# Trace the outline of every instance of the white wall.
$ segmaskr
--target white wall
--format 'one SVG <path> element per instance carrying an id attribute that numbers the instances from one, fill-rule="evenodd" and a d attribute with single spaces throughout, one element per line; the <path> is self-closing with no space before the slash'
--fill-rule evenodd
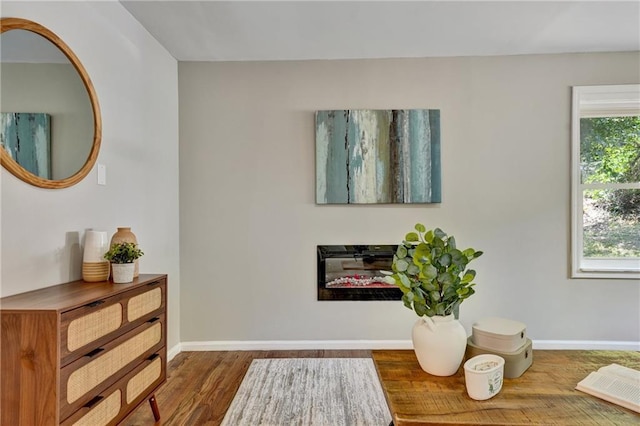
<path id="1" fill-rule="evenodd" d="M 473 263 L 478 273 L 477 294 L 461 305 L 461 319 L 468 332 L 473 321 L 486 316 L 500 316 L 524 322 L 532 339 L 544 340 L 640 341 L 640 287 L 635 280 L 569 280 L 570 210 L 570 89 L 572 85 L 638 83 L 640 79 L 640 56 L 632 53 L 386 60 L 237 63 L 179 63 L 180 122 L 180 172 L 182 304 L 181 330 L 182 342 L 293 340 L 408 340 L 415 315 L 399 302 L 320 302 L 316 300 L 316 244 L 399 243 L 418 220 L 430 227 L 439 227 L 456 236 L 458 244 L 485 251 L 485 255 Z M 349 108 L 437 108 L 441 109 L 443 202 L 437 205 L 320 206 L 315 204 L 314 137 L 314 111 Z"/>
<path id="2" fill-rule="evenodd" d="M 3 169 L 1 173 L 1 295 L 5 296 L 81 278 L 81 252 L 79 246 L 85 230 L 92 228 L 115 233 L 117 226 L 131 226 L 145 254 L 140 263 L 141 273 L 167 273 L 169 277 L 169 305 L 168 344 L 170 348 L 180 342 L 179 327 L 180 312 L 178 174 L 178 118 L 177 63 L 118 2 L 3 2 L 1 12 L 3 17 L 20 17 L 35 21 L 47 27 L 67 43 L 83 64 L 94 83 L 102 113 L 103 133 L 98 163 L 107 165 L 107 186 L 97 186 L 95 168 L 82 182 L 70 188 L 59 190 L 47 190 L 30 186 L 14 177 Z"/>

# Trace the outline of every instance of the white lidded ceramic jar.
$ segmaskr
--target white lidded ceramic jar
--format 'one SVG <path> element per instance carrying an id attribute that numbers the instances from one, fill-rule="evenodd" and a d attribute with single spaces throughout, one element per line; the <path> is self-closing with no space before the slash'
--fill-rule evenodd
<path id="1" fill-rule="evenodd" d="M 438 376 L 450 376 L 456 373 L 462 362 L 466 349 L 467 337 L 465 329 L 453 315 L 446 316 L 420 317 L 413 326 L 412 337 L 415 354 L 422 369 L 427 373 Z"/>
<path id="2" fill-rule="evenodd" d="M 465 376 L 465 382 L 468 394 L 473 400 L 485 400 L 490 398 L 497 394 L 502 388 L 503 381 L 505 360 L 501 357 L 493 354 L 481 354 L 470 359 L 464 364 Z"/>

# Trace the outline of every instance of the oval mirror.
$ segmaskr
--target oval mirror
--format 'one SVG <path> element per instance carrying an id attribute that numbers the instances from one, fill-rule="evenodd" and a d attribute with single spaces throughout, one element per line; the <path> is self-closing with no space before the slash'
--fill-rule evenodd
<path id="1" fill-rule="evenodd" d="M 42 25 L 21 18 L 1 18 L 0 23 L 0 140 L 1 144 L 0 155 L 1 164 L 16 177 L 30 184 L 43 188 L 65 188 L 76 184 L 86 176 L 95 164 L 101 141 L 101 116 L 96 94 L 88 74 L 76 56 L 62 40 Z"/>

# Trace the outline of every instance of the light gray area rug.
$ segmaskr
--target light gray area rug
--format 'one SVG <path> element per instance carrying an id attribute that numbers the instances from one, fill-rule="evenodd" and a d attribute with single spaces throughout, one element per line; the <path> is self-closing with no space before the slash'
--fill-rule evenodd
<path id="1" fill-rule="evenodd" d="M 343 425 L 388 426 L 392 419 L 372 360 L 368 358 L 287 358 L 285 359 L 261 359 L 253 360 L 222 422 L 222 426 L 263 425 L 274 426 L 289 425 L 338 426 Z"/>

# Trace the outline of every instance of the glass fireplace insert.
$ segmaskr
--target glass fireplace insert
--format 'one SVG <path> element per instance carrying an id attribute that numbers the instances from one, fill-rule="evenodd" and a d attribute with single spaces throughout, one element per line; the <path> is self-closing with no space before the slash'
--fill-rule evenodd
<path id="1" fill-rule="evenodd" d="M 394 285 L 384 282 L 385 275 L 380 271 L 390 271 L 397 245 L 317 245 L 317 266 L 318 300 L 401 300 L 402 292 Z"/>

